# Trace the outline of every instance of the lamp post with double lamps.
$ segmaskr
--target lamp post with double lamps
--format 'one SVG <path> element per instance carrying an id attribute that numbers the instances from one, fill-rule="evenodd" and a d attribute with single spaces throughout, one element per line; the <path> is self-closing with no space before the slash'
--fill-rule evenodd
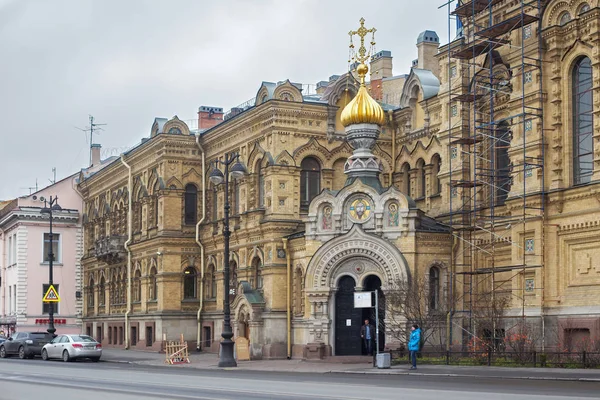
<path id="1" fill-rule="evenodd" d="M 223 229 L 224 243 L 224 322 L 223 326 L 220 356 L 218 367 L 236 367 L 237 365 L 234 355 L 234 342 L 232 341 L 233 333 L 231 325 L 230 306 L 229 294 L 230 288 L 229 242 L 231 233 L 229 227 L 229 212 L 230 208 L 229 197 L 229 173 L 233 179 L 238 179 L 244 176 L 246 172 L 245 168 L 239 161 L 239 153 L 235 152 L 231 153 L 226 153 L 223 161 L 215 159 L 214 168 L 209 177 L 210 182 L 217 186 L 224 182 L 224 225 Z M 224 174 L 218 167 L 220 163 L 224 166 Z"/>
<path id="2" fill-rule="evenodd" d="M 53 212 L 63 210 L 57 202 L 58 200 L 57 196 L 51 197 L 47 200 L 43 197 L 39 198 L 45 204 L 41 211 L 42 214 L 49 214 L 49 249 L 48 253 L 49 271 L 49 287 L 53 286 L 53 262 L 54 258 L 53 247 Z M 54 324 L 54 304 L 50 301 L 48 305 L 49 323 L 47 332 L 53 335 L 56 331 Z"/>

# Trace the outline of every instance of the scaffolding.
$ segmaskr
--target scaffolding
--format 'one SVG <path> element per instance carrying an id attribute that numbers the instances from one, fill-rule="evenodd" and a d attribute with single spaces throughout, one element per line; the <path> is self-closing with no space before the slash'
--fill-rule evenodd
<path id="1" fill-rule="evenodd" d="M 543 267 L 543 256 L 534 256 L 530 243 L 524 240 L 530 221 L 544 221 L 544 145 L 542 67 L 542 43 L 539 31 L 543 0 L 522 0 L 516 3 L 503 0 L 450 1 L 442 6 L 448 8 L 448 35 L 450 40 L 451 26 L 458 21 L 464 31 L 448 44 L 448 91 L 450 212 L 448 218 L 457 251 L 452 261 L 450 294 L 455 306 L 451 314 L 463 333 L 463 345 L 477 334 L 477 311 L 484 307 L 495 307 L 499 298 L 509 298 L 513 309 L 515 304 L 520 304 L 520 318 L 526 317 L 526 298 L 532 292 L 543 291 L 543 279 L 540 285 L 533 285 L 526 278 L 532 269 Z M 491 332 L 495 339 L 497 330 L 494 322 Z M 490 294 L 482 299 L 483 292 Z"/>

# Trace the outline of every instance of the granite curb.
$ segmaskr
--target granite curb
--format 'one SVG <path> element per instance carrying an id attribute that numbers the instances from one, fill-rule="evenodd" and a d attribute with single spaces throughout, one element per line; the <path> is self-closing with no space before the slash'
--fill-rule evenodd
<path id="1" fill-rule="evenodd" d="M 427 372 L 412 372 L 396 369 L 373 369 L 355 370 L 326 369 L 316 372 L 319 373 L 344 374 L 375 375 L 385 375 L 390 376 L 394 375 L 409 376 L 438 377 L 446 377 L 490 379 L 530 380 L 557 381 L 600 382 L 600 375 L 597 377 L 568 377 L 546 376 L 536 376 L 526 375 L 516 376 L 497 374 L 484 375 L 478 374 L 461 373 Z M 312 370 L 272 368 L 260 368 L 262 367 L 246 368 L 225 368 L 227 370 L 274 372 L 316 373 Z M 130 360 L 104 359 L 103 362 L 145 366 L 162 367 L 169 367 L 169 365 L 153 362 L 153 360 Z M 198 366 L 196 365 L 189 367 L 198 370 L 218 370 L 218 366 Z"/>

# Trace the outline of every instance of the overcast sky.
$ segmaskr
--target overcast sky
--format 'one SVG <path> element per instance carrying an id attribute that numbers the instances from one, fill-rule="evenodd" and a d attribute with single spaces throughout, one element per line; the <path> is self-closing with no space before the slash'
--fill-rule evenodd
<path id="1" fill-rule="evenodd" d="M 154 117 L 195 119 L 198 106 L 207 105 L 228 109 L 255 96 L 261 82 L 289 79 L 295 82 L 312 84 L 347 70 L 348 31 L 357 28 L 360 17 L 365 17 L 367 27 L 376 26 L 377 50 L 390 50 L 394 58 L 394 74 L 408 73 L 411 61 L 417 57 L 416 39 L 421 30 L 436 30 L 442 44 L 448 42 L 446 9 L 437 10 L 442 0 L 72 0 L 0 0 L 0 112 L 2 123 L 0 134 L 0 200 L 29 194 L 29 187 L 48 185 L 55 166 L 58 180 L 88 165 L 89 157 L 89 137 L 78 129 L 89 125 L 88 115 L 93 115 L 97 122 L 107 124 L 94 141 L 103 145 L 103 157 L 117 154 L 148 136 Z"/>

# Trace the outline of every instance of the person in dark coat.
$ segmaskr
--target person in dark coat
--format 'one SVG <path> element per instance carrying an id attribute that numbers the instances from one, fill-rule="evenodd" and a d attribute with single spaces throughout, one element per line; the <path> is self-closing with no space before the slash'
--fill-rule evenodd
<path id="1" fill-rule="evenodd" d="M 376 331 L 374 325 L 370 324 L 369 319 L 366 319 L 363 326 L 361 326 L 361 338 L 363 339 L 366 351 L 370 357 L 373 353 L 373 342 L 375 338 Z"/>
<path id="2" fill-rule="evenodd" d="M 408 349 L 410 353 L 411 366 L 411 370 L 417 370 L 417 353 L 420 349 L 421 339 L 421 330 L 417 324 L 413 324 L 411 328 L 411 332 L 408 344 Z"/>

